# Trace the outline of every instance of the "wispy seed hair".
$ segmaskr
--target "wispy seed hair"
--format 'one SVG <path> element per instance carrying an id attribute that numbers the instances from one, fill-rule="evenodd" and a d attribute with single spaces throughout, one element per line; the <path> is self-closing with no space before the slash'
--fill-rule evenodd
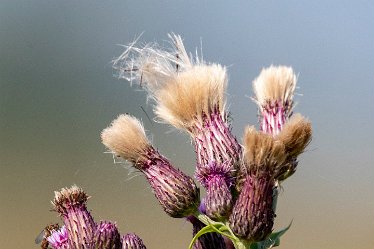
<path id="1" fill-rule="evenodd" d="M 144 128 L 140 121 L 134 117 L 130 115 L 125 115 L 123 114 L 113 121 L 112 121 L 111 125 L 102 131 L 101 135 L 102 143 L 110 150 L 116 155 L 121 157 L 124 159 L 134 163 L 138 162 L 140 160 L 146 160 L 145 155 L 151 145 L 146 136 Z"/>
<path id="2" fill-rule="evenodd" d="M 271 65 L 270 67 L 262 69 L 260 74 L 253 82 L 253 87 L 255 95 L 255 100 L 260 107 L 264 105 L 269 102 L 280 101 L 283 103 L 287 102 L 291 105 L 296 85 L 297 78 L 292 68 L 284 66 L 275 66 Z"/>
<path id="3" fill-rule="evenodd" d="M 113 63 L 113 67 L 117 72 L 119 78 L 125 79 L 131 82 L 135 81 L 143 86 L 151 93 L 159 86 L 177 75 L 179 71 L 183 71 L 192 67 L 192 56 L 188 55 L 184 47 L 182 39 L 179 35 L 169 34 L 169 38 L 171 39 L 172 48 L 168 49 L 162 48 L 158 43 L 150 43 L 146 44 L 141 47 L 136 47 L 135 45 L 136 41 L 128 45 L 123 53 L 119 57 L 112 61 Z"/>
<path id="4" fill-rule="evenodd" d="M 311 122 L 305 118 L 300 114 L 295 114 L 285 125 L 281 132 L 275 137 L 285 145 L 285 149 L 289 156 L 290 157 L 296 157 L 304 151 L 307 145 L 311 142 L 312 136 L 312 131 Z"/>
<path id="5" fill-rule="evenodd" d="M 256 130 L 254 126 L 249 126 L 245 129 L 244 140 L 244 160 L 250 172 L 274 172 L 275 168 L 283 164 L 286 158 L 285 149 L 284 145 L 280 142 L 275 140 L 272 136 Z"/>
<path id="6" fill-rule="evenodd" d="M 113 66 L 118 72 L 119 78 L 123 78 L 130 81 L 136 81 L 148 91 L 149 96 L 156 101 L 155 113 L 161 121 L 171 124 L 178 128 L 188 129 L 192 122 L 203 118 L 203 114 L 208 114 L 214 110 L 221 112 L 223 118 L 226 118 L 223 112 L 225 105 L 225 100 L 224 96 L 227 86 L 227 79 L 226 68 L 217 64 L 207 64 L 197 56 L 194 58 L 186 52 L 182 39 L 179 35 L 170 34 L 172 48 L 168 50 L 160 47 L 157 43 L 147 44 L 140 48 L 135 47 L 133 43 L 126 47 L 126 50 L 120 57 L 113 61 Z"/>

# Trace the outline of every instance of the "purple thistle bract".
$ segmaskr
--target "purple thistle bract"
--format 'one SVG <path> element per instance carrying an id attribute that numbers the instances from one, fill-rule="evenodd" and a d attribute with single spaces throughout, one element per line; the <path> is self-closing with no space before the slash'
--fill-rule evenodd
<path id="1" fill-rule="evenodd" d="M 92 242 L 93 246 L 92 249 L 121 249 L 122 245 L 120 235 L 118 230 L 115 224 L 111 222 L 107 221 L 101 221 L 98 225 L 96 230 L 94 234 L 93 243 Z"/>
<path id="2" fill-rule="evenodd" d="M 133 233 L 129 233 L 125 235 L 122 238 L 123 249 L 146 249 L 146 247 L 143 242 L 141 238 L 135 234 Z"/>

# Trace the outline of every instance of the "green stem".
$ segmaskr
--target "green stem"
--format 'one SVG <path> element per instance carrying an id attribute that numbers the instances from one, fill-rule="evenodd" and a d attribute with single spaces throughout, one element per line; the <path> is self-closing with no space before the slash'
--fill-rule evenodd
<path id="1" fill-rule="evenodd" d="M 222 222 L 218 222 L 214 221 L 207 216 L 203 214 L 199 213 L 196 213 L 195 216 L 197 218 L 203 223 L 207 226 L 210 226 L 212 230 L 222 235 L 227 237 L 233 242 L 235 249 L 246 249 L 250 248 L 250 244 L 243 242 L 242 240 L 235 236 L 235 235 L 230 228 L 228 224 Z"/>
<path id="2" fill-rule="evenodd" d="M 206 233 L 215 232 L 222 235 L 227 237 L 233 242 L 235 249 L 268 249 L 279 245 L 280 241 L 280 237 L 290 228 L 291 224 L 285 228 L 277 232 L 275 232 L 268 236 L 264 241 L 256 242 L 250 242 L 243 239 L 238 238 L 232 231 L 227 223 L 214 221 L 207 216 L 203 214 L 199 213 L 194 213 L 195 217 L 199 219 L 203 223 L 207 225 L 197 233 L 194 237 L 190 244 L 190 248 L 192 248 L 194 242 L 202 235 Z"/>

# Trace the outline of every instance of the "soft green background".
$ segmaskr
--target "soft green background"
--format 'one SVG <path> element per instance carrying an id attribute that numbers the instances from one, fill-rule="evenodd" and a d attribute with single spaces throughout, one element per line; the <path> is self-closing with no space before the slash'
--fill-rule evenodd
<path id="1" fill-rule="evenodd" d="M 374 210 L 373 184 L 374 176 L 374 119 L 373 115 L 374 99 L 374 4 L 369 1 L 146 1 L 0 1 L 0 6 L 0 248 L 37 248 L 33 240 L 47 223 L 58 221 L 55 213 L 49 211 L 53 191 L 74 184 L 81 186 L 93 197 L 89 202 L 95 218 L 116 220 L 121 232 L 137 232 L 150 248 L 188 248 L 191 227 L 186 221 L 168 218 L 162 211 L 142 176 L 130 174 L 123 164 L 115 164 L 100 141 L 99 134 L 118 114 L 128 112 L 142 119 L 156 146 L 177 165 L 192 176 L 194 169 L 194 154 L 188 137 L 168 127 L 148 121 L 142 107 L 153 118 L 151 103 L 146 104 L 146 94 L 137 87 L 113 77 L 110 61 L 121 53 L 122 48 L 115 44 L 127 44 L 144 31 L 141 41 L 166 41 L 168 31 L 183 35 L 188 50 L 193 51 L 202 43 L 205 60 L 229 66 L 230 83 L 228 90 L 228 97 L 234 120 L 234 133 L 240 138 L 245 124 L 257 124 L 256 107 L 249 98 L 252 94 L 251 83 L 263 67 L 273 64 L 292 65 L 299 74 L 297 105 L 295 111 L 301 112 L 313 121 L 314 139 L 308 150 L 300 159 L 300 166 L 296 174 L 284 184 L 284 191 L 280 197 L 276 228 L 284 227 L 293 219 L 291 230 L 283 237 L 280 248 L 331 249 L 374 248 Z"/>

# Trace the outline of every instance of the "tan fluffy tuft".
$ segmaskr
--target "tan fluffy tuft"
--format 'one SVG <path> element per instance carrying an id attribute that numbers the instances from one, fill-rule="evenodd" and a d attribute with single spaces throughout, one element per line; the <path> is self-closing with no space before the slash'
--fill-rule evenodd
<path id="1" fill-rule="evenodd" d="M 204 115 L 208 115 L 214 111 L 218 112 L 225 118 L 224 112 L 225 100 L 224 96 L 227 85 L 226 69 L 218 64 L 213 64 L 211 65 L 196 65 L 189 70 L 181 73 L 167 83 L 155 93 L 157 99 L 156 114 L 160 118 L 178 128 L 184 128 L 188 130 L 196 121 L 202 121 Z"/>
<path id="2" fill-rule="evenodd" d="M 296 157 L 302 153 L 310 142 L 312 138 L 312 131 L 311 122 L 305 118 L 300 114 L 296 114 L 287 122 L 282 130 L 276 138 L 278 140 L 282 142 L 285 146 L 286 151 L 289 157 L 293 158 Z"/>
<path id="3" fill-rule="evenodd" d="M 256 96 L 255 99 L 260 107 L 264 105 L 270 101 L 271 102 L 277 101 L 292 103 L 292 101 L 296 85 L 297 79 L 296 75 L 291 67 L 281 66 L 272 66 L 262 69 L 261 73 L 253 82 L 253 86 L 254 92 Z"/>
<path id="4" fill-rule="evenodd" d="M 275 140 L 272 136 L 258 131 L 253 126 L 249 126 L 245 129 L 244 140 L 244 159 L 249 171 L 254 172 L 265 171 L 274 172 L 275 168 L 283 164 L 286 158 L 284 145 L 280 142 Z"/>
<path id="5" fill-rule="evenodd" d="M 134 163 L 138 162 L 140 160 L 145 160 L 145 154 L 151 146 L 147 138 L 142 124 L 135 117 L 128 115 L 121 115 L 113 121 L 112 121 L 111 125 L 102 131 L 101 135 L 102 143 L 116 155 L 121 157 L 124 159 Z"/>
<path id="6" fill-rule="evenodd" d="M 171 124 L 178 128 L 189 129 L 192 123 L 202 119 L 204 114 L 210 114 L 213 110 L 220 112 L 223 118 L 226 118 L 224 113 L 225 101 L 224 95 L 227 87 L 227 79 L 226 68 L 220 65 L 214 64 L 206 64 L 203 60 L 198 57 L 194 58 L 187 53 L 182 40 L 179 35 L 172 34 L 168 36 L 171 40 L 172 48 L 168 50 L 160 47 L 158 44 L 147 44 L 140 48 L 135 47 L 133 43 L 128 46 L 126 50 L 120 57 L 113 61 L 114 67 L 118 72 L 119 77 L 131 81 L 136 81 L 146 88 L 150 97 L 156 101 L 155 113 L 159 117 L 161 121 Z"/>

